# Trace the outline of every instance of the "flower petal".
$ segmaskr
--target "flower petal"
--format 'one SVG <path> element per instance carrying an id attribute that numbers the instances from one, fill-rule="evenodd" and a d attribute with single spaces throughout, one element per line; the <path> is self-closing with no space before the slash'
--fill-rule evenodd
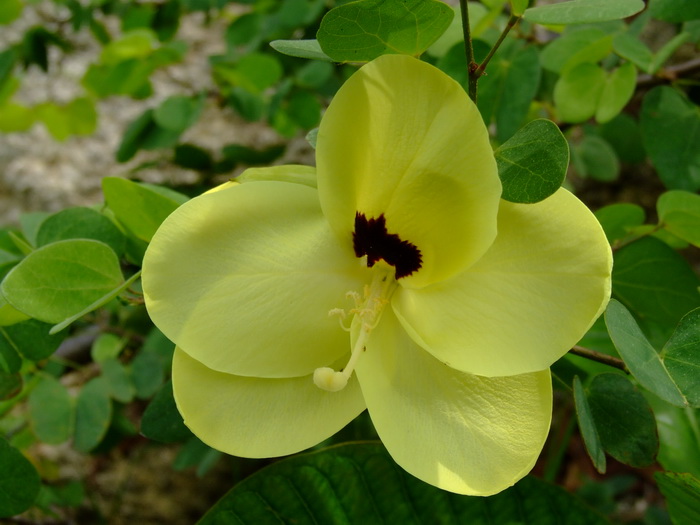
<path id="1" fill-rule="evenodd" d="M 334 434 L 363 411 L 365 406 L 357 381 L 353 378 L 341 392 L 330 393 L 316 387 L 311 376 L 276 379 L 249 378 L 213 371 L 177 348 L 173 360 L 173 389 L 177 405 L 187 425 L 203 442 L 216 449 L 232 455 L 255 458 L 280 456 L 295 453 L 315 445 Z"/>
<path id="2" fill-rule="evenodd" d="M 391 303 L 403 325 L 415 341 L 448 365 L 463 371 L 486 376 L 503 376 L 543 370 L 563 355 L 582 337 L 605 308 L 610 294 L 611 251 L 600 225 L 586 206 L 568 191 L 561 189 L 551 197 L 537 204 L 514 204 L 503 201 L 499 214 L 497 239 L 485 256 L 462 274 L 448 281 L 420 290 L 398 289 Z"/>
<path id="3" fill-rule="evenodd" d="M 344 242 L 351 243 L 356 211 L 376 220 L 385 215 L 387 231 L 421 250 L 423 268 L 401 280 L 405 286 L 417 287 L 441 280 L 458 273 L 482 255 L 494 239 L 501 186 L 487 131 L 478 110 L 459 84 L 432 66 L 408 56 L 385 55 L 365 65 L 341 87 L 324 116 L 319 129 L 316 154 L 319 194 L 323 211 L 334 230 Z"/>
<path id="4" fill-rule="evenodd" d="M 143 288 L 148 311 L 155 324 L 173 341 L 191 356 L 213 370 L 247 376 L 270 377 L 290 377 L 310 374 L 317 367 L 326 366 L 349 351 L 349 336 L 340 327 L 337 318 L 329 318 L 328 310 L 344 306 L 346 291 L 360 289 L 369 270 L 360 266 L 349 247 L 342 247 L 331 232 L 320 210 L 316 191 L 304 185 L 280 182 L 250 182 L 197 197 L 177 209 L 161 226 L 148 248 L 143 264 Z"/>
<path id="5" fill-rule="evenodd" d="M 417 346 L 406 334 L 390 309 L 384 315 L 368 341 L 367 350 L 358 363 L 356 371 L 371 418 L 382 441 L 396 462 L 411 474 L 442 489 L 457 493 L 482 496 L 494 494 L 514 484 L 532 469 L 547 436 L 551 418 L 552 400 L 551 381 L 549 371 L 499 378 L 485 378 L 457 371 L 448 367 Z"/>

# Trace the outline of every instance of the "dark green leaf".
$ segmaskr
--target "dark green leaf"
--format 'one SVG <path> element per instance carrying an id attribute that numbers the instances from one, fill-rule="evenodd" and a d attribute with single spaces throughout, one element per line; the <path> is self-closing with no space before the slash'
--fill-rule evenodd
<path id="1" fill-rule="evenodd" d="M 549 120 L 541 119 L 531 122 L 522 128 L 512 137 L 498 148 L 495 153 L 499 173 L 503 186 L 502 198 L 511 202 L 534 203 L 542 200 L 553 194 L 561 185 L 566 174 L 569 158 L 568 143 L 557 126 Z"/>
<path id="2" fill-rule="evenodd" d="M 106 202 L 119 221 L 139 239 L 149 242 L 157 229 L 165 218 L 181 204 L 170 196 L 165 196 L 154 188 L 125 179 L 113 177 L 106 177 L 101 180 Z"/>
<path id="3" fill-rule="evenodd" d="M 419 481 L 399 468 L 380 444 L 364 443 L 338 446 L 276 462 L 240 483 L 220 500 L 200 521 L 199 525 L 282 523 L 311 524 L 341 523 L 350 524 L 395 524 L 404 523 L 489 525 L 493 524 L 582 525 L 603 525 L 607 521 L 568 492 L 534 478 L 526 478 L 513 487 L 489 498 L 460 496 L 443 491 Z"/>
<path id="4" fill-rule="evenodd" d="M 52 376 L 45 375 L 31 392 L 29 396 L 29 421 L 36 436 L 42 441 L 49 444 L 59 444 L 68 440 L 73 433 L 75 412 L 73 402 L 65 386 Z"/>
<path id="5" fill-rule="evenodd" d="M 606 461 L 605 454 L 587 398 L 579 377 L 575 375 L 573 383 L 574 397 L 579 428 L 588 454 L 591 459 L 596 470 L 602 474 L 606 473 Z"/>
<path id="6" fill-rule="evenodd" d="M 599 374 L 591 383 L 587 397 L 600 440 L 605 451 L 620 462 L 639 468 L 652 464 L 658 451 L 659 443 L 654 416 L 645 398 L 624 375 L 616 374 Z"/>
<path id="7" fill-rule="evenodd" d="M 288 98 L 286 110 L 287 114 L 296 125 L 305 130 L 309 130 L 315 127 L 319 124 L 321 116 L 321 104 L 315 95 L 307 91 L 297 91 Z"/>
<path id="8" fill-rule="evenodd" d="M 640 163 L 644 161 L 646 156 L 638 123 L 629 115 L 625 113 L 621 113 L 609 121 L 600 125 L 598 129 L 600 136 L 612 146 L 620 161 L 628 163 Z"/>
<path id="9" fill-rule="evenodd" d="M 163 128 L 157 124 L 154 115 L 154 110 L 150 109 L 145 112 L 128 126 L 121 143 L 116 154 L 116 158 L 118 162 L 126 162 L 132 158 L 139 149 L 151 150 L 155 149 L 172 147 L 176 144 L 183 130 L 175 130 Z"/>
<path id="10" fill-rule="evenodd" d="M 657 19 L 669 22 L 679 22 L 700 19 L 700 4 L 695 0 L 650 0 L 649 4 L 649 9 L 652 16 Z"/>
<path id="11" fill-rule="evenodd" d="M 40 477 L 33 465 L 25 458 L 19 450 L 13 447 L 4 439 L 0 438 L 0 517 L 11 517 L 21 513 L 29 508 L 34 502 L 39 492 L 41 485 Z"/>
<path id="12" fill-rule="evenodd" d="M 624 239 L 629 236 L 631 231 L 635 228 L 643 224 L 645 220 L 645 213 L 642 207 L 634 204 L 626 203 L 619 203 L 606 206 L 596 211 L 595 215 L 603 228 L 607 238 L 610 243 Z"/>
<path id="13" fill-rule="evenodd" d="M 598 180 L 609 182 L 616 180 L 619 175 L 620 169 L 620 165 L 614 150 L 607 141 L 600 137 L 595 135 L 586 135 L 579 143 L 572 148 L 572 162 L 579 175 L 583 177 L 589 177 Z"/>
<path id="14" fill-rule="evenodd" d="M 360 61 L 369 61 L 385 53 L 396 53 L 417 56 L 426 50 L 448 27 L 454 16 L 454 11 L 447 4 L 434 0 L 359 0 L 335 7 L 324 16 L 317 34 L 318 41 L 324 53 L 337 62 Z"/>
<path id="15" fill-rule="evenodd" d="M 225 34 L 225 39 L 228 46 L 232 48 L 253 42 L 258 39 L 261 31 L 264 19 L 263 15 L 255 12 L 251 12 L 236 18 L 228 27 Z"/>
<path id="16" fill-rule="evenodd" d="M 246 120 L 250 122 L 260 120 L 263 116 L 265 108 L 265 102 L 261 96 L 250 92 L 243 88 L 237 86 L 232 89 L 228 101 L 231 106 Z"/>
<path id="17" fill-rule="evenodd" d="M 668 231 L 694 245 L 700 248 L 700 195 L 684 191 L 677 190 L 667 192 L 660 196 L 657 202 L 657 211 L 659 215 L 659 221 L 664 227 Z"/>
<path id="18" fill-rule="evenodd" d="M 163 383 L 165 376 L 161 363 L 160 358 L 157 354 L 142 349 L 130 364 L 130 374 L 136 392 L 136 396 L 141 399 L 149 399 L 157 392 Z"/>
<path id="19" fill-rule="evenodd" d="M 30 319 L 19 323 L 4 327 L 0 327 L 0 347 L 5 343 L 10 345 L 26 358 L 33 361 L 39 361 L 50 357 L 56 350 L 65 338 L 65 334 L 50 335 L 51 325 L 34 319 Z"/>
<path id="20" fill-rule="evenodd" d="M 321 60 L 330 62 L 334 60 L 325 54 L 317 40 L 313 39 L 311 40 L 277 40 L 270 42 L 270 46 L 277 51 L 283 54 L 296 57 L 310 59 Z"/>
<path id="21" fill-rule="evenodd" d="M 697 292 L 700 280 L 685 259 L 664 243 L 654 238 L 643 238 L 628 245 L 615 252 L 613 271 L 613 295 L 631 311 L 643 323 L 643 327 L 649 329 L 653 326 L 660 328 L 664 342 L 684 315 L 700 305 L 700 296 Z"/>
<path id="22" fill-rule="evenodd" d="M 173 162 L 178 165 L 184 168 L 200 171 L 208 171 L 212 169 L 214 164 L 213 160 L 209 152 L 202 148 L 191 144 L 180 144 L 175 149 Z"/>
<path id="23" fill-rule="evenodd" d="M 674 525 L 687 525 L 700 523 L 700 481 L 696 477 L 686 473 L 660 472 L 655 474 L 660 489 L 666 499 L 669 512 L 673 521 Z"/>
<path id="24" fill-rule="evenodd" d="M 599 27 L 593 26 L 572 26 L 559 37 L 548 43 L 539 56 L 543 67 L 558 74 L 562 74 L 585 62 L 594 64 L 608 56 L 612 50 L 613 37 Z"/>
<path id="25" fill-rule="evenodd" d="M 655 166 L 661 179 L 668 188 L 692 191 L 700 189 L 700 110 L 673 87 L 660 86 L 647 93 L 643 101 L 640 124 L 645 147 Z"/>
<path id="26" fill-rule="evenodd" d="M 605 314 L 606 324 L 611 337 L 618 351 L 636 380 L 643 386 L 661 398 L 676 406 L 688 406 L 689 402 L 684 391 L 668 371 L 662 358 L 648 341 L 632 316 L 626 308 L 613 298 L 609 304 Z"/>
<path id="27" fill-rule="evenodd" d="M 73 444 L 76 450 L 84 453 L 88 452 L 98 445 L 105 435 L 109 427 L 112 416 L 112 405 L 109 395 L 109 387 L 105 378 L 99 377 L 91 380 L 82 387 L 76 401 L 75 432 Z"/>
<path id="28" fill-rule="evenodd" d="M 644 2 L 640 0 L 616 0 L 612 2 L 608 0 L 570 0 L 570 1 L 526 9 L 523 17 L 530 22 L 545 24 L 576 24 L 600 22 L 625 18 L 635 14 L 644 8 Z"/>
<path id="29" fill-rule="evenodd" d="M 700 419 L 700 410 L 696 409 L 676 407 L 649 393 L 647 398 L 654 412 L 660 439 L 660 447 L 658 458 L 661 465 L 667 470 L 679 471 L 691 473 L 700 478 L 700 428 L 697 423 Z"/>
<path id="30" fill-rule="evenodd" d="M 51 323 L 57 323 L 79 312 L 111 291 L 120 286 L 124 281 L 119 262 L 113 250 L 103 243 L 97 241 L 81 239 L 56 242 L 37 249 L 20 262 L 6 277 L 2 284 L 2 292 L 9 303 L 19 310 L 39 320 Z"/>
<path id="31" fill-rule="evenodd" d="M 700 308 L 696 308 L 683 317 L 669 340 L 660 353 L 661 360 L 667 368 L 668 372 L 686 398 L 689 404 L 694 407 L 700 407 L 700 364 Z"/>
<path id="32" fill-rule="evenodd" d="M 9 372 L 2 366 L 0 366 L 0 401 L 11 399 L 20 393 L 23 387 L 23 383 L 22 376 L 17 372 Z"/>
<path id="33" fill-rule="evenodd" d="M 177 409 L 173 395 L 172 384 L 169 380 L 161 388 L 148 406 L 141 421 L 141 431 L 143 435 L 150 439 L 166 443 L 180 442 L 192 436 L 191 432 L 184 424 L 183 419 Z"/>
<path id="34" fill-rule="evenodd" d="M 124 234 L 105 216 L 90 208 L 77 207 L 63 210 L 49 217 L 40 224 L 36 239 L 37 246 L 42 246 L 62 240 L 73 239 L 92 239 L 103 242 L 109 246 L 118 254 L 123 253 L 125 246 Z"/>
<path id="35" fill-rule="evenodd" d="M 327 62 L 319 61 L 311 61 L 306 64 L 297 70 L 295 74 L 296 81 L 300 86 L 310 88 L 318 88 L 324 85 L 329 80 L 333 73 L 333 66 Z"/>

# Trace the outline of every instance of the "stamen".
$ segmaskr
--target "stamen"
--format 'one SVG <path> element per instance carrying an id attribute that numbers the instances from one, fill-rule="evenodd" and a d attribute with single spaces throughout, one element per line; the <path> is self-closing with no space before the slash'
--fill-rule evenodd
<path id="1" fill-rule="evenodd" d="M 366 343 L 371 332 L 378 324 L 384 308 L 397 285 L 396 281 L 393 277 L 393 269 L 378 267 L 374 273 L 372 283 L 364 287 L 364 297 L 356 292 L 347 292 L 346 297 L 354 299 L 357 306 L 349 311 L 353 316 L 351 326 L 347 330 L 359 330 L 350 358 L 346 366 L 340 372 L 328 367 L 319 368 L 315 370 L 313 378 L 314 382 L 319 388 L 333 393 L 343 389 L 347 384 L 355 368 L 360 356 L 366 349 Z M 343 321 L 347 315 L 344 309 L 336 308 L 330 311 L 328 315 L 336 315 L 340 317 L 341 326 L 346 329 Z"/>

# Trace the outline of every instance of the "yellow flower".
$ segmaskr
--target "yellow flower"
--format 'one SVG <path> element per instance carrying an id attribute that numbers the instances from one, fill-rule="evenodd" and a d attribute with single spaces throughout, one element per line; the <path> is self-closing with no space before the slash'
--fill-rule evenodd
<path id="1" fill-rule="evenodd" d="M 186 202 L 164 222 L 148 248 L 142 271 L 147 309 L 155 323 L 177 346 L 172 370 L 176 403 L 190 429 L 208 445 L 239 457 L 273 457 L 298 452 L 327 439 L 367 408 L 380 437 L 397 463 L 417 477 L 442 489 L 465 494 L 488 495 L 501 491 L 527 474 L 537 460 L 550 426 L 552 396 L 549 366 L 575 344 L 600 314 L 609 298 L 611 255 L 604 234 L 590 211 L 564 188 L 539 204 L 523 205 L 500 201 L 501 188 L 487 132 L 477 109 L 458 84 L 428 64 L 406 56 L 386 55 L 364 66 L 342 86 L 323 118 L 317 138 L 317 168 L 287 166 L 251 171 L 245 177 L 256 181 L 232 185 Z"/>

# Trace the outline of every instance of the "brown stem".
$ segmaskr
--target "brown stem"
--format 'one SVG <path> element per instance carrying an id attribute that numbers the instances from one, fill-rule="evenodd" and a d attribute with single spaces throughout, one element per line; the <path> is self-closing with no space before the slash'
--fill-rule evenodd
<path id="1" fill-rule="evenodd" d="M 622 360 L 581 346 L 575 345 L 569 352 L 575 355 L 607 365 L 622 370 L 629 375 L 629 371 Z"/>
<path id="2" fill-rule="evenodd" d="M 507 35 L 520 19 L 520 16 L 511 14 L 507 24 L 500 36 L 481 64 L 474 70 L 473 74 L 475 78 L 475 84 L 478 78 L 484 74 L 485 69 Z M 472 73 L 470 70 L 470 81 L 471 83 Z"/>
<path id="3" fill-rule="evenodd" d="M 696 58 L 679 64 L 672 65 L 662 69 L 653 75 L 647 74 L 640 75 L 637 80 L 637 86 L 650 86 L 676 80 L 680 77 L 688 75 L 700 70 L 700 58 Z"/>

